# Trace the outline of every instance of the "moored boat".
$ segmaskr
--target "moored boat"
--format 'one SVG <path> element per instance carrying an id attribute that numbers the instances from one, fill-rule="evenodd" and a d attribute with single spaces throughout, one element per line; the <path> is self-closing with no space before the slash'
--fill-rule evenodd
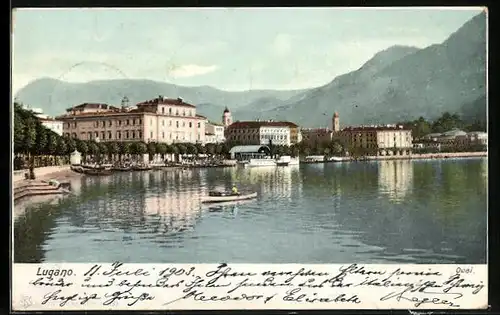
<path id="1" fill-rule="evenodd" d="M 256 192 L 248 194 L 239 194 L 211 192 L 208 196 L 201 197 L 201 202 L 204 203 L 211 203 L 226 202 L 244 200 L 252 199 L 257 197 L 257 193 Z"/>

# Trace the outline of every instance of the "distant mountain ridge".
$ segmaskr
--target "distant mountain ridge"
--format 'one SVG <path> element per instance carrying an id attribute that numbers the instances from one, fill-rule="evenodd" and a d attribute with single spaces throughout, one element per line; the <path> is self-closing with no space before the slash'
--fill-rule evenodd
<path id="1" fill-rule="evenodd" d="M 232 112 L 234 120 L 272 119 L 293 121 L 304 127 L 329 127 L 334 110 L 340 113 L 341 125 L 356 124 L 389 123 L 415 119 L 422 116 L 430 120 L 439 117 L 446 111 L 461 114 L 466 121 L 477 120 L 486 121 L 486 13 L 481 13 L 470 20 L 443 42 L 423 49 L 398 45 L 390 47 L 377 53 L 357 70 L 338 76 L 325 85 L 315 88 L 292 91 L 276 91 L 270 90 L 235 92 L 222 91 L 208 86 L 186 87 L 147 80 L 111 80 L 82 83 L 70 83 L 49 79 L 40 79 L 29 84 L 17 93 L 18 100 L 36 107 L 40 107 L 50 114 L 59 114 L 66 108 L 76 104 L 91 101 L 117 104 L 125 94 L 132 104 L 161 95 L 172 97 L 181 97 L 197 106 L 197 111 L 212 120 L 220 123 L 223 109 L 227 106 Z"/>
<path id="2" fill-rule="evenodd" d="M 69 107 L 86 102 L 98 102 L 119 105 L 121 100 L 126 95 L 132 105 L 162 95 L 174 98 L 181 97 L 187 102 L 197 105 L 210 103 L 223 108 L 227 106 L 233 109 L 245 106 L 262 97 L 269 97 L 281 100 L 285 100 L 303 91 L 301 90 L 272 90 L 224 91 L 208 86 L 191 87 L 181 86 L 149 80 L 130 79 L 108 80 L 102 80 L 83 83 L 72 83 L 50 78 L 41 78 L 30 83 L 17 92 L 16 97 L 19 101 L 29 104 L 34 107 L 40 107 L 47 113 L 53 115 L 61 114 Z"/>

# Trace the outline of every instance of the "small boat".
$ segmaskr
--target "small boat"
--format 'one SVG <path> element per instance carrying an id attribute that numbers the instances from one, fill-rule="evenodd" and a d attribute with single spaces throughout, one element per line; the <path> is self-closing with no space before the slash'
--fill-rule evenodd
<path id="1" fill-rule="evenodd" d="M 125 172 L 126 171 L 131 171 L 131 168 L 129 167 L 123 167 L 119 166 L 117 167 L 113 167 L 112 170 L 115 171 Z"/>
<path id="2" fill-rule="evenodd" d="M 102 176 L 111 175 L 112 173 L 113 172 L 109 169 L 93 169 L 89 168 L 87 169 L 83 169 L 82 173 L 86 175 L 91 175 Z"/>
<path id="3" fill-rule="evenodd" d="M 145 171 L 150 170 L 153 168 L 149 166 L 134 165 L 136 166 L 132 166 L 131 169 L 133 171 Z"/>
<path id="4" fill-rule="evenodd" d="M 248 194 L 237 194 L 218 192 L 210 192 L 209 195 L 201 198 L 201 202 L 204 203 L 208 203 L 227 202 L 245 200 L 252 199 L 257 197 L 257 193 L 256 192 Z"/>
<path id="5" fill-rule="evenodd" d="M 288 166 L 289 164 L 289 162 L 279 161 L 277 161 L 276 164 L 278 166 Z"/>

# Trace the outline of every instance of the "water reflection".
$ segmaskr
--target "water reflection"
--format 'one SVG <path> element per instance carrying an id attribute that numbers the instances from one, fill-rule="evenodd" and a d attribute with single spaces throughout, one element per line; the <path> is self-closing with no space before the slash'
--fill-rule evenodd
<path id="1" fill-rule="evenodd" d="M 267 263 L 346 263 L 355 261 L 373 263 L 411 262 L 416 263 L 480 263 L 486 260 L 486 159 L 444 161 L 390 161 L 367 163 L 336 163 L 274 168 L 244 168 L 179 170 L 120 173 L 107 177 L 80 177 L 71 182 L 74 193 L 51 204 L 24 206 L 25 212 L 17 217 L 15 223 L 15 262 L 60 261 L 86 262 L 91 261 L 160 262 L 217 262 L 221 261 Z M 228 190 L 234 183 L 243 192 L 258 191 L 256 200 L 210 205 L 200 205 L 200 197 L 213 189 Z"/>
<path id="2" fill-rule="evenodd" d="M 401 202 L 407 194 L 409 190 L 411 190 L 413 182 L 413 161 L 409 160 L 383 160 L 378 162 L 378 168 L 379 172 L 378 174 L 379 190 L 381 194 L 387 195 L 389 199 L 395 202 Z"/>

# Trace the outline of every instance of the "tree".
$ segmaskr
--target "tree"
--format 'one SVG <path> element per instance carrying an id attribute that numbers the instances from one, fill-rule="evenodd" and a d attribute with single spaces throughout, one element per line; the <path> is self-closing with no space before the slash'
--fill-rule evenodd
<path id="1" fill-rule="evenodd" d="M 46 135 L 47 139 L 46 146 L 44 150 L 44 153 L 49 155 L 50 160 L 52 160 L 52 156 L 57 154 L 57 140 L 60 136 L 50 130 L 45 130 Z"/>
<path id="2" fill-rule="evenodd" d="M 165 154 L 167 153 L 167 149 L 168 149 L 166 144 L 164 143 L 157 143 L 156 146 L 156 152 L 161 155 L 162 159 L 163 159 Z"/>
<path id="3" fill-rule="evenodd" d="M 131 143 L 129 142 L 121 142 L 119 145 L 119 156 L 120 162 L 122 159 L 122 155 L 126 155 L 131 154 Z"/>
<path id="4" fill-rule="evenodd" d="M 62 137 L 58 137 L 57 142 L 57 149 L 56 149 L 58 157 L 59 156 L 63 156 L 67 154 L 68 150 L 67 143 L 66 139 Z"/>
<path id="5" fill-rule="evenodd" d="M 185 155 L 187 153 L 187 149 L 185 145 L 183 144 L 177 144 L 176 147 L 177 147 L 179 152 L 181 155 Z"/>
<path id="6" fill-rule="evenodd" d="M 147 146 L 147 152 L 149 156 L 149 160 L 151 161 L 156 153 L 157 153 L 157 144 L 153 142 L 149 142 Z"/>
<path id="7" fill-rule="evenodd" d="M 211 143 L 205 146 L 206 153 L 210 155 L 214 155 L 216 151 L 216 145 Z"/>
<path id="8" fill-rule="evenodd" d="M 91 140 L 90 139 L 87 143 L 89 153 L 93 156 L 94 160 L 96 156 L 97 155 L 99 154 L 99 148 L 96 142 Z"/>
<path id="9" fill-rule="evenodd" d="M 77 150 L 77 145 L 75 140 L 69 137 L 64 137 L 67 148 L 67 153 L 70 154 L 76 150 Z M 83 153 L 79 149 L 80 153 Z"/>
<path id="10" fill-rule="evenodd" d="M 13 129 L 14 136 L 14 152 L 18 153 L 24 151 L 24 144 L 23 142 L 25 138 L 25 125 L 22 118 L 18 113 L 19 110 L 16 109 L 14 115 L 14 131 Z"/>
<path id="11" fill-rule="evenodd" d="M 327 147 L 323 149 L 323 154 L 327 156 L 330 154 L 331 150 L 329 147 Z"/>
<path id="12" fill-rule="evenodd" d="M 331 146 L 331 150 L 332 154 L 337 155 L 338 155 L 342 154 L 343 150 L 343 146 L 338 142 L 333 142 Z"/>
<path id="13" fill-rule="evenodd" d="M 112 160 L 114 155 L 118 154 L 120 150 L 119 144 L 117 142 L 113 141 L 106 143 L 108 155 L 109 155 L 109 159 Z"/>
<path id="14" fill-rule="evenodd" d="M 195 145 L 197 150 L 198 154 L 204 154 L 208 151 L 206 151 L 206 146 L 203 145 L 199 143 L 198 143 Z"/>
<path id="15" fill-rule="evenodd" d="M 29 118 L 24 126 L 23 139 L 23 147 L 26 153 L 32 153 L 34 152 L 37 135 L 36 130 L 36 122 L 34 118 Z"/>
<path id="16" fill-rule="evenodd" d="M 185 144 L 187 154 L 189 154 L 196 155 L 198 152 L 197 147 L 194 145 L 190 143 L 186 143 L 188 144 Z"/>
<path id="17" fill-rule="evenodd" d="M 75 141 L 76 146 L 75 144 L 77 150 L 81 153 L 84 162 L 86 161 L 86 157 L 89 152 L 89 150 L 88 146 L 86 142 L 81 140 L 76 140 L 78 141 Z"/>
<path id="18" fill-rule="evenodd" d="M 106 144 L 107 143 L 99 142 L 98 145 L 98 151 L 100 155 L 106 156 L 108 152 L 108 148 Z"/>
<path id="19" fill-rule="evenodd" d="M 224 154 L 225 150 L 225 144 L 223 143 L 217 143 L 215 147 L 215 152 L 217 155 L 221 155 Z"/>

